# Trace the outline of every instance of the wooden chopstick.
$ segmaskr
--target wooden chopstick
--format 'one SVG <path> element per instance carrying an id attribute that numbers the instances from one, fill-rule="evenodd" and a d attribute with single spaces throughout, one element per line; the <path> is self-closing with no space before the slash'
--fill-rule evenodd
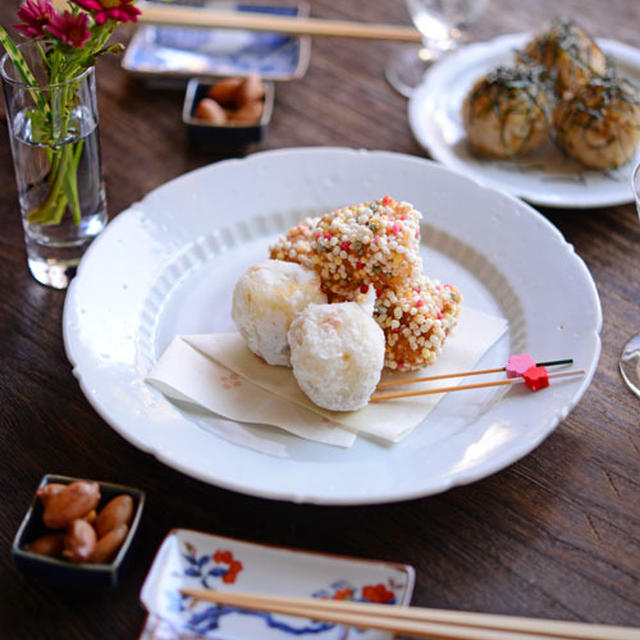
<path id="1" fill-rule="evenodd" d="M 216 591 L 204 589 L 182 589 L 181 593 L 196 599 L 237 607 L 326 621 L 361 628 L 372 628 L 409 635 L 418 638 L 438 638 L 442 640 L 547 640 L 551 638 L 570 640 L 640 640 L 640 629 L 574 622 L 466 612 L 461 612 L 415 607 L 405 607 L 308 598 L 287 597 Z"/>
<path id="2" fill-rule="evenodd" d="M 410 42 L 422 42 L 421 34 L 415 29 L 407 26 L 301 17 L 293 17 L 266 15 L 261 15 L 251 12 L 222 11 L 182 6 L 160 5 L 148 2 L 140 2 L 136 6 L 143 12 L 137 20 L 142 23 L 209 28 L 237 29 L 283 33 L 299 35 L 341 37 L 350 38 L 392 40 Z M 63 0 L 55 0 L 60 4 Z"/>
<path id="3" fill-rule="evenodd" d="M 465 377 L 497 373 L 506 371 L 506 367 L 491 368 L 480 370 L 474 370 L 463 372 L 436 375 L 410 379 L 385 381 L 378 383 L 377 388 L 396 386 L 403 386 L 428 381 L 433 381 L 451 378 Z M 568 364 L 572 364 L 574 359 L 564 359 L 560 360 L 541 362 L 536 363 L 536 366 L 550 366 Z"/>
<path id="4" fill-rule="evenodd" d="M 416 29 L 407 26 L 301 17 L 276 16 L 243 11 L 225 11 L 179 5 L 162 5 L 155 3 L 142 1 L 135 5 L 142 13 L 138 17 L 138 22 L 170 26 L 234 29 L 292 34 L 299 35 L 388 40 L 422 43 L 422 37 Z M 54 7 L 60 11 L 69 10 L 68 0 L 53 0 Z"/>
<path id="5" fill-rule="evenodd" d="M 524 379 L 520 377 L 486 382 L 435 388 L 414 391 L 372 395 L 369 401 L 374 402 L 411 397 L 444 393 L 466 390 L 517 384 L 524 383 Z M 575 369 L 575 370 L 556 372 L 548 374 L 549 379 L 585 374 L 585 369 Z"/>

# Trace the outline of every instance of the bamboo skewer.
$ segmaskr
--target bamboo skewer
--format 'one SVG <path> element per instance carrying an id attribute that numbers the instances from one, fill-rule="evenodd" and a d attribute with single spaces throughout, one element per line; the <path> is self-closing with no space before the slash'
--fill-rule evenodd
<path id="1" fill-rule="evenodd" d="M 441 387 L 408 392 L 401 392 L 385 394 L 378 394 L 371 396 L 370 402 L 378 402 L 387 400 L 418 396 L 444 393 L 456 391 L 510 385 L 524 383 L 524 379 L 520 377 L 509 379 L 445 387 Z M 549 379 L 585 374 L 585 369 L 577 369 L 568 371 L 556 372 L 548 374 Z"/>
<path id="2" fill-rule="evenodd" d="M 408 385 L 420 382 L 440 380 L 450 378 L 458 378 L 502 372 L 506 371 L 506 367 L 493 368 L 455 373 L 443 374 L 403 380 L 395 380 L 382 382 L 378 383 L 377 388 Z M 553 366 L 573 363 L 573 359 L 563 359 L 561 360 L 539 362 L 535 366 Z"/>
<path id="3" fill-rule="evenodd" d="M 214 591 L 205 589 L 182 589 L 182 594 L 201 600 L 248 609 L 278 613 L 364 628 L 369 628 L 405 634 L 418 638 L 438 638 L 442 640 L 548 640 L 552 638 L 570 640 L 640 640 L 640 629 L 613 626 L 478 613 L 450 611 L 417 607 L 405 607 L 354 602 Z"/>
<path id="4" fill-rule="evenodd" d="M 187 27 L 237 29 L 291 34 L 298 35 L 388 40 L 422 43 L 422 37 L 416 29 L 408 26 L 302 17 L 293 17 L 266 15 L 237 11 L 222 11 L 184 6 L 160 5 L 148 2 L 138 2 L 135 6 L 143 12 L 138 17 L 138 22 Z M 59 10 L 68 9 L 67 0 L 53 0 L 54 6 Z"/>

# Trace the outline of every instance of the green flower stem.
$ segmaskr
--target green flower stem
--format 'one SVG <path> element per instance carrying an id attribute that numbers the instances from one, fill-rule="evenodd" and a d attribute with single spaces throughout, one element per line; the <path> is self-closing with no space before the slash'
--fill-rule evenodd
<path id="1" fill-rule="evenodd" d="M 65 175 L 65 191 L 69 205 L 71 209 L 73 221 L 75 225 L 79 225 L 81 220 L 81 210 L 79 201 L 77 181 L 77 171 L 79 162 L 84 144 L 82 139 L 75 144 L 75 150 L 71 144 L 69 150 L 71 153 L 69 168 Z"/>
<path id="2" fill-rule="evenodd" d="M 31 86 L 36 86 L 37 82 L 30 69 L 26 61 L 4 28 L 0 25 L 0 44 L 2 44 L 14 65 L 20 74 L 25 84 Z M 49 112 L 49 106 L 40 92 L 36 91 L 30 91 L 32 97 L 38 108 L 46 113 Z"/>
<path id="3" fill-rule="evenodd" d="M 81 210 L 79 200 L 77 181 L 77 171 L 83 148 L 84 141 L 80 140 L 50 150 L 51 168 L 48 181 L 49 185 L 47 196 L 41 204 L 27 214 L 27 222 L 42 224 L 59 224 L 63 218 L 66 207 L 70 208 L 74 224 L 79 225 L 81 220 Z"/>
<path id="4" fill-rule="evenodd" d="M 91 36 L 81 48 L 69 47 L 55 38 L 40 40 L 35 42 L 48 76 L 47 88 L 42 90 L 23 56 L 4 29 L 0 25 L 0 41 L 23 81 L 33 103 L 26 114 L 30 121 L 32 143 L 44 147 L 50 169 L 46 179 L 48 186 L 47 195 L 39 205 L 26 214 L 30 223 L 49 225 L 59 224 L 68 210 L 75 224 L 80 225 L 82 214 L 78 189 L 78 170 L 84 147 L 82 124 L 74 116 L 74 110 L 78 105 L 78 92 L 82 81 L 72 81 L 95 64 L 96 58 L 101 55 L 122 50 L 117 45 L 107 46 L 108 41 L 118 23 L 114 20 L 107 20 L 102 26 L 94 22 L 90 28 Z M 71 4 L 71 12 L 78 14 L 81 9 Z"/>

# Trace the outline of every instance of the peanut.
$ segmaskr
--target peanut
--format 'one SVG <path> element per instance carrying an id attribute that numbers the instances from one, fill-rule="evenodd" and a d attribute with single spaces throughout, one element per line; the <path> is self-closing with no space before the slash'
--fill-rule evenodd
<path id="1" fill-rule="evenodd" d="M 132 497 L 127 494 L 121 494 L 108 502 L 100 512 L 97 519 L 94 524 L 99 539 L 100 539 L 118 526 L 124 524 L 129 525 L 133 516 L 134 504 Z"/>
<path id="2" fill-rule="evenodd" d="M 67 485 L 59 483 L 49 483 L 43 487 L 39 488 L 36 493 L 44 507 L 51 497 L 56 494 L 65 489 Z"/>
<path id="3" fill-rule="evenodd" d="M 229 112 L 228 117 L 229 121 L 235 124 L 244 125 L 257 124 L 262 116 L 264 104 L 259 99 L 245 104 L 234 112 Z"/>
<path id="4" fill-rule="evenodd" d="M 198 103 L 193 113 L 194 117 L 213 125 L 220 126 L 226 124 L 227 116 L 223 108 L 214 100 L 210 98 L 203 98 Z"/>
<path id="5" fill-rule="evenodd" d="M 208 97 L 214 100 L 221 105 L 226 106 L 235 104 L 238 90 L 242 82 L 242 78 L 226 78 L 217 82 L 210 87 L 207 93 Z"/>
<path id="6" fill-rule="evenodd" d="M 99 539 L 91 557 L 91 562 L 100 564 L 109 562 L 115 555 L 122 545 L 127 535 L 129 528 L 127 524 L 120 524 L 112 529 L 105 535 Z"/>
<path id="7" fill-rule="evenodd" d="M 27 545 L 25 547 L 27 551 L 38 554 L 55 557 L 60 555 L 64 546 L 64 533 L 60 532 L 52 532 L 41 536 Z"/>
<path id="8" fill-rule="evenodd" d="M 263 99 L 265 94 L 265 90 L 260 77 L 256 74 L 251 74 L 244 79 L 237 90 L 235 103 L 239 108 L 243 107 L 247 104 L 253 102 L 258 101 Z"/>
<path id="9" fill-rule="evenodd" d="M 85 562 L 89 560 L 94 552 L 96 545 L 96 534 L 94 529 L 89 523 L 82 519 L 75 519 L 69 526 L 66 534 L 64 538 L 64 549 L 62 553 L 63 557 L 74 562 Z"/>
<path id="10" fill-rule="evenodd" d="M 43 514 L 43 522 L 50 529 L 62 529 L 78 518 L 82 518 L 98 505 L 100 498 L 100 491 L 98 483 L 81 481 L 77 481 L 68 485 L 62 490 L 50 496 L 46 503 Z"/>

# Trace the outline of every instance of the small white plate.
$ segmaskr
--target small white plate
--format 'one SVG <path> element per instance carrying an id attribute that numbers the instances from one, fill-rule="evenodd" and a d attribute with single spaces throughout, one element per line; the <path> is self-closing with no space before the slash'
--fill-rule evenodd
<path id="1" fill-rule="evenodd" d="M 605 171 L 590 170 L 567 158 L 550 142 L 535 153 L 517 162 L 476 158 L 468 149 L 461 114 L 463 100 L 475 81 L 499 65 L 513 65 L 514 51 L 524 45 L 531 34 L 509 34 L 487 42 L 469 45 L 450 55 L 434 65 L 411 97 L 408 106 L 409 123 L 416 140 L 437 161 L 489 186 L 500 189 L 538 205 L 562 208 L 588 208 L 618 205 L 634 201 L 630 185 L 631 170 L 640 159 L 640 147 L 628 163 L 613 170 Z M 640 86 L 640 50 L 615 41 L 597 39 L 598 44 L 611 59 L 624 77 L 629 78 L 636 86 Z"/>
<path id="2" fill-rule="evenodd" d="M 391 640 L 392 634 L 374 630 L 349 632 L 348 628 L 319 621 L 306 620 L 283 615 L 248 611 L 229 606 L 219 607 L 212 603 L 196 601 L 179 593 L 184 588 L 213 589 L 217 591 L 248 592 L 269 595 L 339 599 L 403 606 L 409 606 L 414 587 L 415 571 L 411 566 L 372 560 L 365 560 L 262 545 L 184 529 L 175 529 L 165 538 L 154 560 L 141 590 L 141 600 L 150 614 L 140 640 L 158 640 L 185 634 L 189 637 L 242 640 L 281 640 L 292 636 L 325 640 Z"/>
<path id="3" fill-rule="evenodd" d="M 584 263 L 550 222 L 522 201 L 488 188 L 432 162 L 408 155 L 334 148 L 307 148 L 264 152 L 207 166 L 169 182 L 115 218 L 89 248 L 68 291 L 63 316 L 64 345 L 82 389 L 96 410 L 127 440 L 172 467 L 211 484 L 261 497 L 325 504 L 359 504 L 395 501 L 433 494 L 487 476 L 517 460 L 538 445 L 579 400 L 592 378 L 600 351 L 601 310 L 596 288 Z M 467 306 L 509 319 L 509 330 L 485 355 L 477 367 L 504 366 L 510 353 L 530 352 L 538 360 L 571 357 L 588 375 L 556 383 L 535 395 L 524 389 L 467 391 L 449 394 L 405 440 L 388 447 L 360 437 L 349 450 L 298 439 L 277 429 L 258 425 L 249 427 L 281 449 L 280 458 L 260 453 L 215 436 L 208 430 L 211 422 L 233 432 L 234 422 L 181 409 L 143 381 L 175 335 L 234 331 L 230 313 L 233 288 L 243 270 L 267 257 L 269 245 L 279 233 L 306 217 L 387 195 L 414 203 L 423 214 L 421 251 L 426 274 L 459 287 Z"/>

